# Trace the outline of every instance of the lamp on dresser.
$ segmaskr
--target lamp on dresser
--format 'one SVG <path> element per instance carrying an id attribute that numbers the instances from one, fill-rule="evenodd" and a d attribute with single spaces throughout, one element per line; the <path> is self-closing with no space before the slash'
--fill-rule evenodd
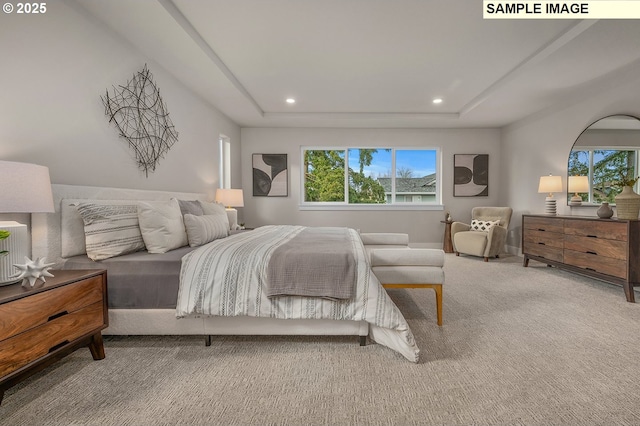
<path id="1" fill-rule="evenodd" d="M 553 193 L 562 192 L 562 180 L 560 176 L 549 175 L 540 177 L 538 193 L 549 193 L 545 200 L 545 215 L 557 215 L 556 204 L 556 199 L 554 198 Z"/>
<path id="2" fill-rule="evenodd" d="M 582 203 L 582 198 L 579 193 L 589 193 L 589 180 L 588 176 L 568 176 L 568 192 L 574 193 L 569 202 L 569 206 L 580 206 Z"/>
<path id="3" fill-rule="evenodd" d="M 237 221 L 237 210 L 233 207 L 244 207 L 243 194 L 243 189 L 216 189 L 215 201 L 224 205 L 229 216 L 230 220 L 230 230 L 240 229 Z"/>
<path id="4" fill-rule="evenodd" d="M 54 212 L 54 208 L 49 171 L 47 167 L 27 163 L 0 161 L 0 213 L 39 213 Z M 17 263 L 23 263 L 25 257 L 29 257 L 29 236 L 27 225 L 14 221 L 0 221 L 0 230 L 9 231 L 8 238 L 0 240 L 0 252 L 4 252 L 0 257 L 0 286 L 19 282 L 21 278 L 12 277 L 16 271 L 13 265 Z"/>

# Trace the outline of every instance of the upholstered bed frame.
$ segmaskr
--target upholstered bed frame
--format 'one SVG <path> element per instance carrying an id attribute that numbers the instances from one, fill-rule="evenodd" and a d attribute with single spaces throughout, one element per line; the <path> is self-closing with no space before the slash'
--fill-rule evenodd
<path id="1" fill-rule="evenodd" d="M 362 344 L 369 331 L 369 325 L 363 321 L 306 320 L 288 320 L 247 317 L 192 317 L 176 319 L 175 309 L 109 309 L 109 326 L 103 333 L 109 335 L 204 335 L 209 343 L 211 335 L 358 335 Z M 62 201 L 68 199 L 113 200 L 135 200 L 158 201 L 174 198 L 189 200 L 199 199 L 204 200 L 208 198 L 205 194 L 124 189 L 52 184 L 55 209 L 55 214 L 32 214 L 32 247 L 33 257 L 46 257 L 48 262 L 55 262 L 58 267 L 62 267 L 66 260 L 63 256 L 62 246 L 69 233 L 68 226 L 62 226 L 63 220 L 61 212 Z M 96 263 L 96 269 L 102 269 L 101 263 Z"/>

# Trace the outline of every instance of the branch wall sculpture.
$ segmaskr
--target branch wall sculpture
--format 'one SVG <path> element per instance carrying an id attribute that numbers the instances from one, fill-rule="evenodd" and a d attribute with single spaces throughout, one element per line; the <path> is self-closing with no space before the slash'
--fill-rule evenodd
<path id="1" fill-rule="evenodd" d="M 114 87 L 112 96 L 106 89 L 106 94 L 101 99 L 105 107 L 105 113 L 109 118 L 109 122 L 113 122 L 119 130 L 120 136 L 127 140 L 130 147 L 134 150 L 136 160 L 140 169 L 148 176 L 149 171 L 154 172 L 160 158 L 164 158 L 164 156 L 178 139 L 178 135 L 169 117 L 169 113 L 150 72 L 145 64 L 143 70 L 135 74 L 131 80 L 124 86 Z"/>

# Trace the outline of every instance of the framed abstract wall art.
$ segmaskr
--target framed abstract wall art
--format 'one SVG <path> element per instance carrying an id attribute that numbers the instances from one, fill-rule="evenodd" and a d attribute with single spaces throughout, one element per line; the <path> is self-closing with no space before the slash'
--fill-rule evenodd
<path id="1" fill-rule="evenodd" d="M 253 154 L 252 158 L 253 178 L 253 196 L 282 197 L 288 196 L 287 154 Z"/>
<path id="2" fill-rule="evenodd" d="M 454 196 L 459 197 L 488 196 L 488 188 L 489 184 L 488 175 L 488 154 L 454 154 Z"/>

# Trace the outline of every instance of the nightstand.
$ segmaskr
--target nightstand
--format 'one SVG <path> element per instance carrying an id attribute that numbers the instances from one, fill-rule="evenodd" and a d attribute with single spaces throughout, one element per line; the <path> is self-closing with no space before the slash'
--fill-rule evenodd
<path id="1" fill-rule="evenodd" d="M 47 278 L 46 284 L 38 281 L 34 288 L 25 288 L 18 284 L 0 287 L 0 404 L 6 389 L 81 347 L 88 347 L 95 361 L 105 357 L 101 331 L 108 326 L 107 295 L 107 278 L 105 270 L 53 270 L 54 278 Z"/>

